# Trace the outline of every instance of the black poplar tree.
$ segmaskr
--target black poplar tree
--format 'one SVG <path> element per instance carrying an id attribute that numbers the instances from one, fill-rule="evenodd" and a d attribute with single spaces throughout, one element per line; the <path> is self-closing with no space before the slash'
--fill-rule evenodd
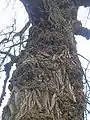
<path id="1" fill-rule="evenodd" d="M 12 56 L 11 59 L 12 65 L 15 61 L 16 65 L 16 69 L 14 72 L 10 81 L 9 90 L 11 91 L 11 95 L 9 100 L 7 104 L 3 109 L 2 120 L 84 120 L 84 107 L 85 105 L 83 89 L 83 81 L 82 83 L 83 75 L 83 71 L 80 62 L 78 58 L 76 47 L 76 42 L 73 34 L 79 35 L 78 34 L 82 35 L 88 39 L 89 39 L 89 34 L 87 31 L 87 29 L 82 27 L 80 22 L 77 19 L 77 15 L 78 7 L 82 5 L 86 7 L 90 5 L 89 0 L 84 1 L 84 0 L 46 0 L 20 0 L 25 7 L 28 13 L 30 22 L 32 22 L 32 26 L 29 30 L 29 35 L 26 44 L 25 49 L 20 52 L 19 56 Z M 11 55 L 8 51 L 7 54 L 10 58 Z"/>

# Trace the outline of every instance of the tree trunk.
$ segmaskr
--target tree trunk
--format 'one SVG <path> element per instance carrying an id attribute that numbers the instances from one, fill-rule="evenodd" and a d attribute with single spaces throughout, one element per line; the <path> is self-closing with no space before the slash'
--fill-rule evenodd
<path id="1" fill-rule="evenodd" d="M 64 0 L 60 2 L 60 0 L 42 0 L 44 6 L 46 10 L 49 10 L 49 15 L 48 20 L 42 20 L 41 19 L 40 24 L 32 26 L 29 31 L 29 36 L 25 50 L 21 51 L 16 67 L 17 67 L 13 74 L 11 79 L 9 88 L 11 92 L 11 95 L 9 100 L 3 111 L 2 118 L 2 120 L 83 120 L 84 118 L 84 104 L 83 83 L 82 81 L 83 77 L 83 73 L 81 65 L 77 55 L 76 44 L 76 42 L 73 33 L 74 25 L 77 21 L 77 7 L 74 3 L 70 1 Z"/>

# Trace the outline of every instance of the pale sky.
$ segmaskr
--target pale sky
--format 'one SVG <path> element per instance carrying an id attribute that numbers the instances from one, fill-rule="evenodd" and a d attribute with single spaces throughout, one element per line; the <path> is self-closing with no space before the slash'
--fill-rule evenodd
<path id="1" fill-rule="evenodd" d="M 28 17 L 26 11 L 25 13 L 25 9 L 24 9 L 22 4 L 20 4 L 20 2 L 18 0 L 0 0 L 0 31 L 6 28 L 6 26 L 11 24 L 13 23 L 13 19 L 15 16 L 16 20 L 16 26 L 18 32 L 24 25 L 28 20 Z M 86 40 L 85 38 L 80 36 L 76 36 L 77 43 L 77 47 L 78 53 L 82 55 L 88 59 L 90 60 L 90 51 L 89 53 L 90 47 L 90 40 Z M 89 8 L 80 7 L 79 11 L 78 12 L 78 20 L 80 20 L 82 22 L 83 26 L 88 27 L 86 28 L 90 29 L 90 22 L 89 18 L 87 21 L 88 9 Z M 3 73 L 2 72 L 2 77 L 0 79 L 0 89 L 1 90 L 2 90 L 2 87 L 5 74 Z M 83 67 L 86 67 L 87 63 L 84 59 L 80 58 L 81 62 Z M 4 101 L 2 106 L 3 106 L 7 103 L 7 99 L 9 96 L 9 94 L 7 94 L 7 97 Z M 2 110 L 1 106 L 0 109 L 0 115 L 1 117 Z M 0 91 L 0 95 L 1 95 L 1 92 L 2 91 Z M 10 3 L 8 2 L 10 1 Z M 13 8 L 13 12 L 12 10 Z"/>

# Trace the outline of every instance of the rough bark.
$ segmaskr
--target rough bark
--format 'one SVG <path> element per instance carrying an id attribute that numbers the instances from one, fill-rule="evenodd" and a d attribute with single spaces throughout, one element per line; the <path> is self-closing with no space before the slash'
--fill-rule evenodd
<path id="1" fill-rule="evenodd" d="M 34 26 L 34 25 L 30 28 L 29 37 L 25 50 L 23 50 L 19 56 L 19 59 L 16 65 L 17 69 L 14 72 L 10 81 L 10 85 L 9 88 L 11 92 L 11 95 L 9 100 L 3 111 L 2 118 L 2 120 L 83 120 L 84 118 L 84 104 L 83 85 L 82 81 L 83 77 L 83 73 L 81 65 L 77 55 L 76 44 L 76 42 L 73 34 L 74 24 L 79 21 L 76 20 L 77 16 L 77 9 L 78 9 L 72 1 L 63 0 L 42 0 L 42 1 L 44 5 L 45 9 L 49 11 L 49 15 L 48 20 L 42 21 L 38 25 Z"/>

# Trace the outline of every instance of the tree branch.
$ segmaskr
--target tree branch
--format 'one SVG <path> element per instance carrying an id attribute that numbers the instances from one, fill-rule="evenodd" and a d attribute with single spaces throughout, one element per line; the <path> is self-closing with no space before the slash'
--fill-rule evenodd
<path id="1" fill-rule="evenodd" d="M 5 52 L 0 50 L 0 53 L 3 54 L 7 55 L 12 59 L 13 56 L 14 58 L 14 55 L 10 54 L 9 51 L 7 51 Z"/>
<path id="2" fill-rule="evenodd" d="M 12 38 L 13 39 L 17 36 L 22 36 L 26 30 L 27 30 L 30 25 L 30 24 L 29 20 L 22 29 L 22 30 L 16 33 Z"/>
<path id="3" fill-rule="evenodd" d="M 74 22 L 74 27 L 73 31 L 74 35 L 80 35 L 84 37 L 88 40 L 90 39 L 90 30 L 84 27 L 82 27 L 82 25 L 79 21 L 75 23 Z"/>
<path id="4" fill-rule="evenodd" d="M 2 103 L 2 102 L 4 99 L 4 97 L 6 93 L 6 87 L 8 79 L 9 79 L 11 67 L 13 66 L 13 64 L 10 60 L 10 62 L 5 64 L 4 66 L 4 70 L 6 73 L 6 79 L 5 77 L 3 88 L 2 93 L 0 97 L 0 107 Z"/>

